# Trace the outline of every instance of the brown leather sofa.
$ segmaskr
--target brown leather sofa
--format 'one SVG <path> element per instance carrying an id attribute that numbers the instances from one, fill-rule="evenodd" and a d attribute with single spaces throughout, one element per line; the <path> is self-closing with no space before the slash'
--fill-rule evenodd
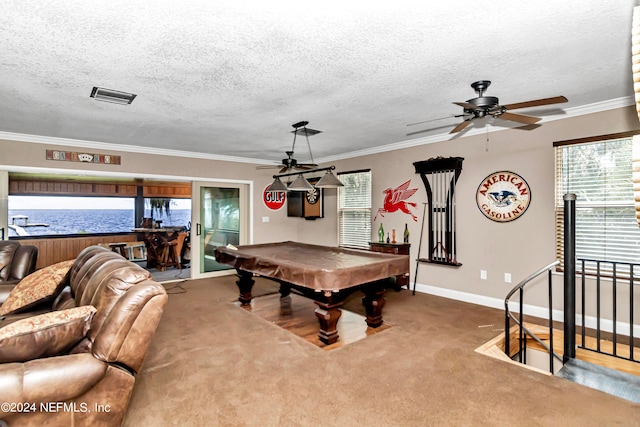
<path id="1" fill-rule="evenodd" d="M 38 252 L 37 246 L 29 245 L 21 245 L 18 241 L 8 240 L 0 240 L 0 304 L 4 301 L 17 283 L 29 274 L 35 271 Z"/>
<path id="2" fill-rule="evenodd" d="M 93 246 L 82 251 L 69 271 L 68 284 L 54 301 L 51 310 L 58 310 L 89 305 L 97 309 L 85 338 L 64 354 L 17 363 L 0 363 L 0 402 L 21 404 L 22 412 L 0 412 L 0 418 L 9 425 L 88 426 L 117 426 L 122 424 L 138 372 L 161 317 L 167 298 L 165 289 L 153 280 L 149 272 L 105 248 Z"/>

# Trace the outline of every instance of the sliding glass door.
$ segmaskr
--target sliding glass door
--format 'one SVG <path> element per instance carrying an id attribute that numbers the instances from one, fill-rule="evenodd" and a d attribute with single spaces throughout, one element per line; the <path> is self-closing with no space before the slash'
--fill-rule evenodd
<path id="1" fill-rule="evenodd" d="M 192 194 L 193 205 L 192 210 L 193 219 L 191 247 L 192 265 L 192 277 L 196 278 L 216 276 L 222 274 L 227 274 L 231 267 L 217 263 L 215 259 L 215 249 L 219 246 L 248 244 L 249 240 L 249 193 L 247 184 L 222 183 L 210 182 L 195 182 Z M 192 263 L 197 259 L 197 264 Z"/>

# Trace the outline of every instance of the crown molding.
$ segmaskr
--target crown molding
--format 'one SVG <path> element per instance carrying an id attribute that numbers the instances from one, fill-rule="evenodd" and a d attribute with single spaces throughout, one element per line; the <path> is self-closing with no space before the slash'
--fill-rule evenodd
<path id="1" fill-rule="evenodd" d="M 77 147 L 101 150 L 109 150 L 154 155 L 158 155 L 220 161 L 256 164 L 263 165 L 273 165 L 273 162 L 260 159 L 192 152 L 178 150 L 146 147 L 53 137 L 5 132 L 0 131 L 0 139 L 51 145 Z M 456 138 L 448 133 L 443 133 L 384 145 L 316 159 L 316 163 L 325 163 L 358 157 L 376 154 L 440 142 Z M 633 95 L 566 109 L 565 114 L 561 114 L 544 117 L 541 123 L 558 120 L 615 109 L 627 107 L 636 104 Z M 509 127 L 499 126 L 493 126 L 489 124 L 486 128 L 469 130 L 463 135 L 466 137 L 488 132 L 490 133 L 510 129 Z"/>
<path id="2" fill-rule="evenodd" d="M 384 145 L 316 159 L 317 163 L 324 163 L 337 161 L 352 158 L 376 154 L 440 142 L 458 138 L 448 133 L 440 134 Z M 540 122 L 541 123 L 570 118 L 588 114 L 596 113 L 614 109 L 627 107 L 635 104 L 635 97 L 629 96 L 566 109 L 564 114 L 558 114 L 544 117 Z M 493 126 L 489 124 L 481 129 L 472 129 L 464 133 L 464 137 L 476 135 L 501 131 L 510 129 L 517 126 L 515 123 L 512 127 L 498 126 Z"/>
<path id="3" fill-rule="evenodd" d="M 170 149 L 155 148 L 92 141 L 62 138 L 37 135 L 4 132 L 0 131 L 0 140 L 4 140 L 42 144 L 83 148 L 101 150 L 109 150 L 154 155 L 159 155 L 221 161 L 257 164 L 272 165 L 273 161 L 267 161 L 263 159 L 257 159 L 204 153 L 192 152 Z"/>

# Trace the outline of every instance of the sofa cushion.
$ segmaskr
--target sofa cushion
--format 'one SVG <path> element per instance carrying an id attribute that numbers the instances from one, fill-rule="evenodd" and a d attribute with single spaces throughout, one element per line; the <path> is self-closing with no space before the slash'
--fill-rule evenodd
<path id="1" fill-rule="evenodd" d="M 74 261 L 75 260 L 68 260 L 46 267 L 27 276 L 16 285 L 0 308 L 0 315 L 5 315 L 22 311 L 27 310 L 32 307 L 48 300 L 52 300 L 65 285 L 68 272 Z"/>
<path id="2" fill-rule="evenodd" d="M 46 313 L 36 316 L 26 318 L 0 328 L 0 363 L 22 362 L 38 358 L 54 356 L 64 354 L 87 335 L 91 320 L 96 311 L 94 306 L 82 306 L 71 309 Z"/>

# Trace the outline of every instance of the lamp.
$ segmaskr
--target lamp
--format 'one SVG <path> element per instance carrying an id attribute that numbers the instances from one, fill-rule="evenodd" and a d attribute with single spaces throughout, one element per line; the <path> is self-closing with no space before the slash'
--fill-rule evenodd
<path id="1" fill-rule="evenodd" d="M 266 191 L 271 192 L 275 192 L 273 191 L 280 192 L 285 192 L 288 190 L 287 186 L 283 183 L 282 182 L 279 177 L 276 177 L 273 183 L 268 187 Z"/>
<path id="2" fill-rule="evenodd" d="M 316 188 L 334 188 L 343 187 L 344 185 L 329 169 L 327 172 L 315 185 Z"/>
<path id="3" fill-rule="evenodd" d="M 304 174 L 321 172 L 322 171 L 328 171 L 318 182 L 314 187 L 321 188 L 336 188 L 344 186 L 331 171 L 335 169 L 335 166 L 328 166 L 330 167 L 319 168 L 295 172 L 273 175 L 274 181 L 267 189 L 267 191 L 280 191 L 284 192 L 289 191 L 307 191 L 315 189 L 304 177 Z M 280 180 L 281 177 L 292 176 L 297 174 L 297 178 L 287 188 Z"/>
<path id="4" fill-rule="evenodd" d="M 299 174 L 297 178 L 288 186 L 288 189 L 292 191 L 305 191 L 314 190 L 314 187 L 301 175 L 303 174 Z"/>

